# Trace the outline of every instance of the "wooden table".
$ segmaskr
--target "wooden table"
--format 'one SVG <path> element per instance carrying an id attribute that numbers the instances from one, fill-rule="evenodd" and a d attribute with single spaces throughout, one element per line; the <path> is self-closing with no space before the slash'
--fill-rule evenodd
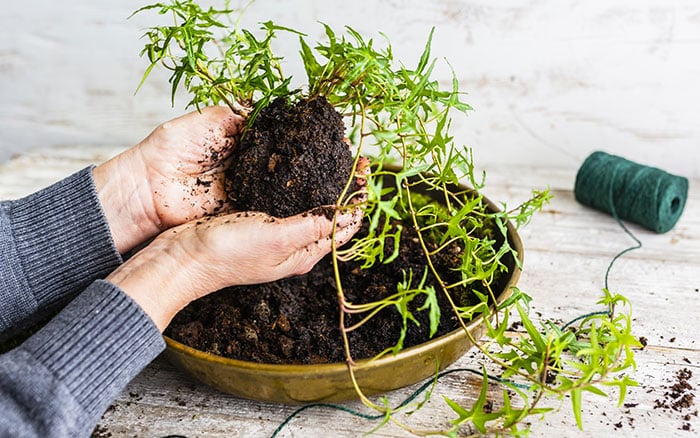
<path id="1" fill-rule="evenodd" d="M 615 397 L 607 399 L 585 394 L 583 412 L 584 432 L 577 430 L 568 402 L 547 400 L 546 404 L 559 409 L 542 420 L 533 419 L 533 436 L 599 436 L 614 433 L 621 436 L 693 436 L 700 432 L 699 399 L 689 408 L 678 411 L 656 406 L 668 399 L 678 371 L 684 369 L 692 370 L 691 393 L 700 392 L 700 280 L 698 273 L 700 260 L 700 181 L 693 180 L 684 214 L 674 229 L 661 236 L 631 224 L 631 229 L 642 242 L 643 247 L 626 255 L 615 264 L 610 276 L 610 289 L 631 298 L 634 308 L 634 334 L 647 340 L 647 347 L 636 352 L 637 369 L 631 376 L 639 382 L 639 387 L 630 388 L 624 406 L 618 408 Z M 598 308 L 595 303 L 601 295 L 605 271 L 613 256 L 633 243 L 611 217 L 578 204 L 573 197 L 572 188 L 576 169 L 518 168 L 489 168 L 485 193 L 492 199 L 514 205 L 527 198 L 531 188 L 549 186 L 554 196 L 550 205 L 520 232 L 525 246 L 525 265 L 519 286 L 534 298 L 532 316 L 565 321 Z M 239 399 L 201 385 L 171 366 L 162 358 L 158 358 L 127 387 L 104 416 L 99 427 L 102 436 L 163 437 L 169 435 L 196 437 L 236 436 L 247 437 L 268 437 L 297 407 L 264 403 Z M 90 163 L 99 163 L 117 153 L 118 149 L 81 147 L 53 149 L 17 157 L 0 166 L 0 199 L 16 198 L 45 186 Z M 280 433 L 279 437 L 354 437 L 372 429 L 377 424 L 337 410 L 315 408 L 306 411 L 291 421 Z M 480 377 L 467 373 L 454 373 L 439 381 L 437 392 L 467 404 L 478 395 Z M 424 408 L 407 419 L 413 426 L 445 424 L 454 416 L 441 397 L 434 397 Z M 479 356 L 470 352 L 451 367 L 480 369 Z M 390 424 L 374 434 L 380 437 L 409 436 L 402 430 Z M 397 404 L 413 392 L 419 384 L 388 394 L 392 403 Z M 498 402 L 500 388 L 494 384 L 488 394 Z M 349 408 L 367 412 L 358 402 L 344 404 Z"/>

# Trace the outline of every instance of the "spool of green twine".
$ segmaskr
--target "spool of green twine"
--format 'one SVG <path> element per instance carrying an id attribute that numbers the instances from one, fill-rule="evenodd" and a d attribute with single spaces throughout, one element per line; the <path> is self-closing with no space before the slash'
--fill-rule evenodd
<path id="1" fill-rule="evenodd" d="M 617 218 L 634 222 L 658 233 L 664 233 L 672 229 L 680 217 L 684 208 L 688 191 L 688 178 L 670 174 L 658 168 L 641 165 L 621 157 L 598 151 L 591 154 L 584 162 L 577 173 L 574 191 L 577 201 L 583 204 L 612 215 Z"/>

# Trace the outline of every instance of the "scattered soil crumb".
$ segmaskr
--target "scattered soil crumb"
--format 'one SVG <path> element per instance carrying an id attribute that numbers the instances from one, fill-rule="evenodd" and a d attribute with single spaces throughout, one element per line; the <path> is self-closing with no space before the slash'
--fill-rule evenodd
<path id="1" fill-rule="evenodd" d="M 104 426 L 98 424 L 93 431 L 91 435 L 91 438 L 109 438 L 113 436 L 111 432 Z"/>
<path id="2" fill-rule="evenodd" d="M 187 406 L 187 402 L 183 399 L 177 396 L 172 399 L 177 405 L 182 407 Z"/>
<path id="3" fill-rule="evenodd" d="M 678 412 L 683 414 L 681 418 L 682 422 L 678 429 L 688 431 L 693 430 L 690 420 L 697 417 L 698 413 L 697 409 L 693 409 L 694 405 L 694 398 L 693 387 L 690 382 L 693 376 L 692 371 L 687 368 L 683 368 L 676 372 L 671 385 L 665 388 L 668 390 L 664 393 L 663 398 L 655 400 L 654 409 L 661 409 Z"/>

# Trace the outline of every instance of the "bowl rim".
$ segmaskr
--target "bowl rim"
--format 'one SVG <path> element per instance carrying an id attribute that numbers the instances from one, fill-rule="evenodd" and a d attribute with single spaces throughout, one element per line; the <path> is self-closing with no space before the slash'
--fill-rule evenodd
<path id="1" fill-rule="evenodd" d="M 256 362 L 230 358 L 202 351 L 186 345 L 163 334 L 167 347 L 192 358 L 237 369 L 274 374 L 301 374 L 329 372 L 341 368 L 346 368 L 350 365 L 345 362 L 337 362 L 317 364 L 289 364 Z M 408 358 L 425 354 L 443 345 L 447 345 L 466 335 L 462 326 L 441 336 L 402 350 L 396 354 L 388 354 L 378 359 L 372 358 L 359 359 L 353 362 L 353 370 L 369 370 L 376 367 L 386 367 L 397 361 L 402 361 Z M 497 299 L 495 304 L 488 306 L 493 310 L 510 297 L 513 288 L 517 283 L 522 272 L 521 267 L 524 259 L 522 241 L 515 227 L 510 220 L 506 224 L 508 241 L 517 254 L 513 269 L 507 282 Z M 468 323 L 466 328 L 471 333 L 483 324 L 484 315 L 482 314 Z M 494 211 L 501 211 L 491 200 L 484 196 L 483 198 L 488 207 Z"/>

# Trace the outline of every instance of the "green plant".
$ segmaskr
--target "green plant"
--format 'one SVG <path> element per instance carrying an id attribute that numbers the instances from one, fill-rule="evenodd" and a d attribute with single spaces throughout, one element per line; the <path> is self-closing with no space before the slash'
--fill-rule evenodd
<path id="1" fill-rule="evenodd" d="M 467 334 L 466 323 L 475 316 L 486 315 L 489 342 L 470 340 L 503 371 L 504 404 L 496 409 L 486 409 L 486 372 L 480 397 L 470 409 L 446 400 L 457 416 L 448 430 L 418 431 L 400 422 L 384 397 L 377 404 L 366 397 L 356 383 L 356 391 L 365 404 L 385 414 L 384 418 L 414 433 L 455 436 L 466 423 L 480 433 L 526 434 L 525 417 L 547 411 L 538 406 L 543 395 L 570 396 L 577 423 L 582 426 L 580 414 L 582 392 L 606 396 L 603 387 L 619 387 L 621 403 L 627 386 L 635 383 L 619 373 L 634 365 L 632 348 L 638 342 L 631 334 L 631 315 L 618 310 L 628 304 L 624 297 L 604 291 L 602 302 L 610 311 L 586 316 L 574 331 L 547 323 L 537 328 L 526 312 L 530 298 L 518 289 L 499 307 L 491 286 L 507 269 L 506 259 L 515 255 L 508 241 L 506 222 L 524 225 L 550 199 L 549 191 L 533 191 L 532 198 L 512 210 L 490 211 L 483 197 L 484 175 L 476 173 L 471 151 L 455 144 L 450 131 L 453 116 L 472 110 L 463 100 L 455 75 L 447 91 L 431 76 L 437 61 L 431 57 L 431 31 L 415 69 L 406 67 L 394 60 L 388 37 L 381 48 L 348 26 L 342 36 L 325 24 L 326 42 L 309 45 L 305 33 L 267 21 L 255 32 L 240 27 L 240 16 L 229 7 L 203 9 L 193 0 L 173 0 L 139 8 L 173 16 L 174 25 L 149 28 L 143 53 L 150 62 L 141 83 L 158 64 L 169 70 L 173 98 L 181 86 L 192 96 L 188 107 L 223 103 L 252 123 L 259 111 L 278 96 L 292 101 L 323 96 L 348 120 L 356 159 L 369 154 L 373 166 L 367 182 L 368 200 L 362 205 L 369 223 L 368 234 L 344 248 L 333 248 L 336 286 L 349 375 L 355 382 L 354 367 L 348 336 L 380 310 L 392 306 L 402 315 L 404 330 L 398 342 L 381 354 L 400 352 L 406 328 L 417 321 L 412 312 L 427 309 L 430 316 L 430 332 L 434 334 L 441 315 L 436 303 L 438 294 L 448 297 Z M 405 272 L 403 281 L 396 285 L 396 292 L 376 303 L 352 303 L 346 298 L 338 266 L 342 261 L 359 260 L 365 270 L 379 263 L 391 263 L 397 255 L 399 238 L 405 226 L 415 228 L 427 265 L 425 272 Z M 297 85 L 281 70 L 283 57 L 275 54 L 271 45 L 281 32 L 297 38 L 307 79 Z M 436 256 L 452 248 L 459 248 L 458 279 L 449 282 L 433 263 Z M 515 336 L 506 335 L 510 312 L 515 310 L 526 332 Z M 337 211 L 348 207 L 354 172 L 337 202 Z M 362 315 L 358 322 L 347 326 L 345 317 L 352 314 Z M 461 181 L 469 181 L 473 190 L 456 189 Z M 415 311 L 409 304 L 419 297 L 423 304 Z M 454 300 L 455 292 L 470 298 Z"/>

